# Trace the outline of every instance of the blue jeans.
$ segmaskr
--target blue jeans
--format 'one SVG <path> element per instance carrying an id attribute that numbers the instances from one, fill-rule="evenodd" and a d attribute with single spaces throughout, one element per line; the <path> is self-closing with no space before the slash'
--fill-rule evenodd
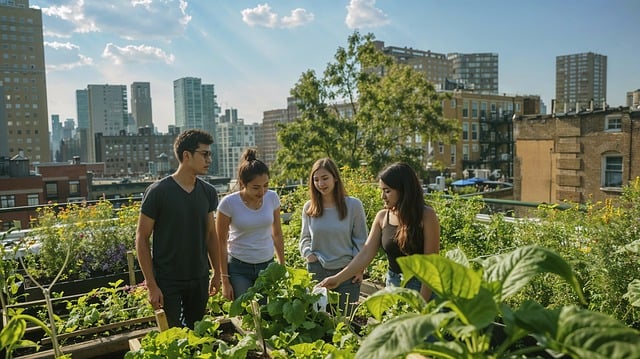
<path id="1" fill-rule="evenodd" d="M 350 316 L 359 300 L 361 287 L 360 283 L 352 283 L 353 277 L 341 283 L 338 287 L 331 289 L 339 294 L 339 301 L 338 305 L 342 313 L 347 316 Z M 343 269 L 325 269 L 318 260 L 317 262 L 307 263 L 307 270 L 311 273 L 314 280 L 320 281 L 341 271 Z M 347 301 L 348 299 L 349 307 L 347 312 L 347 310 Z"/>
<path id="2" fill-rule="evenodd" d="M 391 270 L 388 270 L 386 278 L 386 286 L 394 286 L 399 287 L 403 277 L 401 273 L 397 273 Z M 422 283 L 414 276 L 404 287 L 415 290 L 419 292 L 421 291 L 421 287 Z"/>
<path id="3" fill-rule="evenodd" d="M 268 268 L 266 267 L 275 260 L 272 259 L 266 262 L 254 264 L 244 262 L 229 255 L 228 262 L 228 272 L 230 281 L 234 294 L 234 298 L 238 298 L 242 294 L 246 293 L 249 288 L 253 286 L 261 270 Z"/>
<path id="4" fill-rule="evenodd" d="M 204 315 L 209 294 L 209 278 L 205 276 L 199 279 L 189 280 L 173 280 L 158 278 L 156 280 L 159 287 L 162 292 L 164 304 L 163 309 L 166 315 L 169 327 L 178 327 L 185 326 L 193 329 L 195 321 L 201 321 Z"/>

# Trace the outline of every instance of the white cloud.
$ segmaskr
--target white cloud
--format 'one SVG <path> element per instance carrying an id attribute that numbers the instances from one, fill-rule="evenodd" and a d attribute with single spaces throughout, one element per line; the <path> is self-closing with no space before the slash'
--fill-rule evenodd
<path id="1" fill-rule="evenodd" d="M 55 41 L 53 42 L 49 42 L 45 41 L 43 45 L 52 48 L 56 50 L 61 49 L 72 50 L 76 49 L 75 50 L 79 49 L 79 46 L 76 45 L 69 42 L 62 43 L 60 42 Z"/>
<path id="2" fill-rule="evenodd" d="M 187 0 L 113 0 L 105 1 L 65 0 L 56 5 L 42 8 L 42 13 L 50 18 L 46 21 L 49 27 L 48 31 L 59 36 L 74 33 L 85 33 L 94 32 L 113 33 L 123 38 L 136 39 L 148 38 L 168 39 L 182 36 L 192 17 L 187 12 L 188 4 Z"/>
<path id="3" fill-rule="evenodd" d="M 260 26 L 270 28 L 292 28 L 304 25 L 314 20 L 314 15 L 306 10 L 301 8 L 297 8 L 291 11 L 290 16 L 279 17 L 277 13 L 272 12 L 271 8 L 267 3 L 258 5 L 254 8 L 247 8 L 241 11 L 243 22 L 251 26 Z"/>
<path id="4" fill-rule="evenodd" d="M 80 67 L 93 65 L 93 58 L 78 54 L 78 60 L 74 62 L 68 63 L 61 63 L 53 65 L 50 64 L 46 65 L 47 72 L 68 71 Z"/>
<path id="5" fill-rule="evenodd" d="M 380 9 L 375 7 L 375 0 L 351 0 L 349 5 L 347 7 L 347 14 L 345 22 L 349 28 L 377 27 L 389 24 L 388 16 Z"/>
<path id="6" fill-rule="evenodd" d="M 159 48 L 145 45 L 129 45 L 124 47 L 120 47 L 109 42 L 102 53 L 102 57 L 112 60 L 115 65 L 138 63 L 147 63 L 156 62 L 159 60 L 165 62 L 166 64 L 170 64 L 174 62 L 175 58 L 174 54 L 168 54 L 163 50 Z"/>
<path id="7" fill-rule="evenodd" d="M 301 26 L 314 20 L 314 16 L 312 13 L 308 13 L 305 9 L 299 8 L 292 10 L 291 16 L 287 16 L 283 17 L 281 22 L 283 27 L 290 28 Z"/>

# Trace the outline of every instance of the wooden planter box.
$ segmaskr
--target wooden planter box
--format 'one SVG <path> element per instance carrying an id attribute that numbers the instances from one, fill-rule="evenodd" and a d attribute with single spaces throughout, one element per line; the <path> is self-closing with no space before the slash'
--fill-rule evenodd
<path id="1" fill-rule="evenodd" d="M 130 283 L 131 274 L 129 272 L 125 272 L 88 278 L 86 279 L 55 283 L 51 290 L 51 293 L 59 293 L 63 292 L 65 296 L 88 293 L 90 291 L 95 288 L 104 287 L 109 287 L 109 283 L 114 282 L 118 280 L 122 280 L 130 285 L 134 285 L 142 282 L 144 278 L 141 271 L 138 270 L 133 273 L 135 279 L 135 283 Z M 24 301 L 32 301 L 44 299 L 42 290 L 33 284 L 25 280 L 25 284 L 22 291 L 19 292 L 18 295 L 23 295 Z M 46 288 L 48 285 L 43 284 Z"/>
<path id="2" fill-rule="evenodd" d="M 155 322 L 155 316 L 138 318 L 121 322 L 108 324 L 103 326 L 89 328 L 70 333 L 61 334 L 57 336 L 59 342 L 66 341 L 72 341 L 78 337 L 77 341 L 66 345 L 60 345 L 64 354 L 71 354 L 73 359 L 84 359 L 102 357 L 106 358 L 110 357 L 114 358 L 121 357 L 123 353 L 127 351 L 129 340 L 136 338 L 140 338 L 152 330 L 158 330 L 152 323 Z M 54 358 L 54 352 L 53 348 L 33 353 L 16 356 L 13 358 L 27 359 Z M 119 329 L 137 325 L 143 325 L 148 322 L 150 327 L 131 330 L 108 336 L 91 339 L 79 339 L 85 337 L 107 332 L 118 331 Z M 42 345 L 50 345 L 50 338 L 44 338 L 41 342 Z"/>

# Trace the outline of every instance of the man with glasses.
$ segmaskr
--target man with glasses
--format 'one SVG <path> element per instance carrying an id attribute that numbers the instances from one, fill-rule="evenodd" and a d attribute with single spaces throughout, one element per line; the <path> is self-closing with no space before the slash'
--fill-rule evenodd
<path id="1" fill-rule="evenodd" d="M 195 321 L 201 320 L 205 312 L 208 296 L 216 293 L 220 287 L 220 273 L 216 269 L 210 281 L 210 268 L 217 268 L 219 257 L 219 247 L 215 229 L 214 214 L 218 204 L 218 196 L 214 187 L 196 176 L 207 174 L 212 158 L 211 146 L 213 139 L 209 133 L 199 130 L 188 130 L 181 133 L 174 142 L 174 152 L 179 164 L 176 172 L 150 185 L 145 192 L 142 202 L 136 234 L 136 248 L 139 263 L 145 278 L 149 300 L 155 310 L 161 308 L 165 311 L 169 327 L 186 326 L 193 328 Z"/>

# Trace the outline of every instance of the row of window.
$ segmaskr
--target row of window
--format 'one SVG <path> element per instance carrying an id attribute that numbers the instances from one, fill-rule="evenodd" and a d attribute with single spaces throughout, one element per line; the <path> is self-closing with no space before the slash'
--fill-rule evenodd
<path id="1" fill-rule="evenodd" d="M 15 207 L 16 205 L 15 200 L 16 202 L 15 195 L 3 195 L 1 196 L 0 197 L 0 208 L 8 208 Z M 27 205 L 30 206 L 34 206 L 39 204 L 39 196 L 36 192 L 35 194 L 27 194 Z"/>

